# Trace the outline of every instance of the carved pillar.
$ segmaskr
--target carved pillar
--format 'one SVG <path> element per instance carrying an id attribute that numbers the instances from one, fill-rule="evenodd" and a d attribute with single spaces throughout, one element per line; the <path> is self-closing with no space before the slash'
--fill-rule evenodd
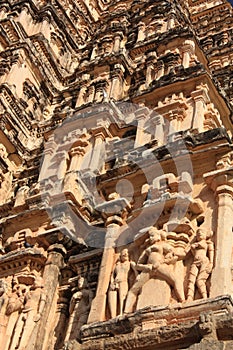
<path id="1" fill-rule="evenodd" d="M 44 283 L 44 292 L 46 295 L 46 303 L 44 307 L 43 312 L 41 316 L 37 339 L 34 349 L 36 350 L 40 350 L 44 347 L 42 346 L 47 343 L 49 334 L 48 334 L 46 326 L 47 323 L 51 317 L 55 317 L 50 315 L 54 301 L 59 281 L 60 269 L 63 265 L 63 256 L 65 255 L 66 251 L 63 245 L 59 244 L 55 244 L 49 247 L 47 261 L 45 266 L 43 275 Z"/>
<path id="2" fill-rule="evenodd" d="M 92 303 L 91 309 L 88 320 L 88 323 L 96 322 L 105 320 L 106 306 L 107 293 L 115 255 L 115 247 L 116 241 L 119 236 L 121 232 L 121 227 L 124 223 L 126 219 L 127 214 L 131 207 L 129 203 L 126 199 L 122 198 L 117 198 L 99 205 L 96 209 L 102 212 L 102 216 L 104 217 L 107 230 L 105 238 L 105 244 L 100 267 L 98 282 L 97 288 L 96 295 Z M 118 210 L 116 215 L 110 215 L 116 211 L 116 206 Z"/>
<path id="3" fill-rule="evenodd" d="M 168 17 L 167 30 L 171 29 L 175 27 L 175 18 L 176 14 L 174 13 L 173 12 L 169 18 Z"/>
<path id="4" fill-rule="evenodd" d="M 162 60 L 158 60 L 157 67 L 157 71 L 156 80 L 160 79 L 164 74 L 164 62 Z"/>
<path id="5" fill-rule="evenodd" d="M 135 113 L 136 118 L 138 121 L 136 138 L 135 143 L 135 148 L 145 143 L 144 141 L 145 137 L 145 132 L 144 134 L 145 127 L 145 123 L 149 111 L 147 107 L 140 107 Z"/>
<path id="6" fill-rule="evenodd" d="M 60 180 L 64 178 L 67 168 L 67 161 L 69 157 L 67 152 L 65 150 L 58 152 L 56 155 L 56 160 L 58 164 L 57 165 L 57 178 Z"/>
<path id="7" fill-rule="evenodd" d="M 58 321 L 58 323 L 56 327 L 56 335 L 57 333 L 55 348 L 62 348 L 62 344 L 64 341 L 65 335 L 66 335 L 64 331 L 67 327 L 67 322 L 69 314 L 69 300 L 66 296 L 66 290 L 61 288 L 57 307 L 56 314 L 57 314 L 56 318 Z"/>
<path id="8" fill-rule="evenodd" d="M 183 64 L 184 68 L 188 68 L 190 65 L 190 59 L 192 54 L 194 54 L 195 50 L 195 45 L 193 41 L 191 40 L 186 40 L 183 45 L 182 48 L 183 55 L 182 66 Z"/>
<path id="9" fill-rule="evenodd" d="M 85 154 L 85 149 L 88 145 L 88 143 L 89 142 L 80 140 L 77 142 L 75 147 L 71 149 L 69 153 L 71 157 L 71 161 L 69 169 L 69 171 L 75 171 L 79 170 L 82 162 L 83 157 Z"/>
<path id="10" fill-rule="evenodd" d="M 48 18 L 45 18 L 42 22 L 41 26 L 40 31 L 49 42 L 50 40 L 50 22 Z"/>
<path id="11" fill-rule="evenodd" d="M 93 135 L 95 140 L 94 142 L 92 154 L 89 168 L 93 171 L 100 170 L 102 165 L 104 161 L 104 157 L 102 157 L 105 149 L 105 146 L 104 141 L 107 135 L 106 129 L 101 127 L 90 131 L 92 134 Z"/>
<path id="12" fill-rule="evenodd" d="M 114 52 L 116 53 L 120 51 L 121 43 L 122 37 L 123 39 L 123 35 L 120 31 L 118 34 L 117 32 L 114 38 L 114 42 L 113 51 Z"/>
<path id="13" fill-rule="evenodd" d="M 115 64 L 114 67 L 114 69 L 111 74 L 112 78 L 112 82 L 110 96 L 116 100 L 117 100 L 121 97 L 122 93 L 122 84 L 124 76 L 124 71 L 125 71 L 124 67 L 120 64 Z"/>
<path id="14" fill-rule="evenodd" d="M 95 95 L 95 89 L 94 85 L 90 85 L 92 86 L 89 86 L 87 96 L 87 98 L 85 102 L 88 103 L 92 103 Z"/>
<path id="15" fill-rule="evenodd" d="M 104 96 L 104 91 L 106 91 L 106 88 L 107 82 L 103 80 L 99 81 L 98 80 L 95 84 L 95 91 L 94 102 L 99 103 L 99 102 L 103 102 Z"/>
<path id="16" fill-rule="evenodd" d="M 55 134 L 51 135 L 49 139 L 46 143 L 46 146 L 43 152 L 44 156 L 43 163 L 46 164 L 51 164 L 51 160 L 53 156 L 55 150 L 57 146 L 55 141 L 54 140 L 54 135 Z M 44 166 L 41 168 L 39 180 L 40 181 L 45 178 L 46 175 L 47 179 L 49 177 L 49 173 L 47 168 L 48 167 Z M 43 169 L 43 173 L 42 171 Z"/>
<path id="17" fill-rule="evenodd" d="M 232 231 L 233 223 L 233 169 L 225 171 L 221 170 L 205 174 L 204 177 L 206 181 L 214 192 L 217 200 L 217 223 L 215 243 L 215 266 L 212 273 L 210 297 L 214 297 L 225 294 L 232 294 L 233 290 L 232 285 L 232 276 L 231 271 L 232 259 L 233 237 Z"/>
<path id="18" fill-rule="evenodd" d="M 100 267 L 99 278 L 95 299 L 93 301 L 90 313 L 88 320 L 88 323 L 99 321 L 105 321 L 106 299 L 106 294 L 108 289 L 111 273 L 111 269 L 113 265 L 114 261 L 115 248 L 115 240 L 118 238 L 120 230 L 120 225 L 116 224 L 111 224 L 107 226 L 107 231 L 105 241 L 105 246 L 101 263 Z"/>
<path id="19" fill-rule="evenodd" d="M 153 122 L 155 126 L 155 130 L 154 137 L 157 141 L 159 146 L 164 144 L 164 119 L 161 115 L 157 115 L 153 118 Z"/>
<path id="20" fill-rule="evenodd" d="M 83 84 L 80 89 L 78 97 L 76 103 L 76 107 L 78 107 L 85 103 L 86 102 L 85 100 L 85 96 L 87 89 L 87 84 L 90 78 L 91 77 L 87 74 L 86 73 L 83 77 Z"/>
<path id="21" fill-rule="evenodd" d="M 138 33 L 137 42 L 142 41 L 145 39 L 145 24 L 144 22 L 140 22 L 138 25 Z"/>
<path id="22" fill-rule="evenodd" d="M 152 81 L 154 77 L 154 70 L 155 72 L 154 61 L 155 61 L 157 57 L 156 52 L 151 52 L 148 56 L 147 62 L 146 75 L 146 87 L 148 87 Z"/>
<path id="23" fill-rule="evenodd" d="M 4 19 L 7 15 L 8 10 L 7 7 L 2 7 L 0 11 L 0 19 Z"/>
<path id="24" fill-rule="evenodd" d="M 191 128 L 195 129 L 197 128 L 200 132 L 203 131 L 204 127 L 204 120 L 205 120 L 204 116 L 206 108 L 206 103 L 209 102 L 208 90 L 207 86 L 202 85 L 204 86 L 200 86 L 196 88 L 198 89 L 190 94 L 194 101 L 194 108 L 193 119 L 192 123 Z"/>

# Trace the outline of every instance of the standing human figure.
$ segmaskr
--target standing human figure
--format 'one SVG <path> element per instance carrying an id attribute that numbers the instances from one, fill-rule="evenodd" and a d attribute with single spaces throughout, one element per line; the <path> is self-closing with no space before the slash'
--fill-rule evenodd
<path id="1" fill-rule="evenodd" d="M 118 314 L 122 315 L 123 313 L 125 301 L 129 288 L 129 275 L 131 270 L 135 271 L 135 263 L 131 262 L 130 263 L 128 249 L 123 249 L 118 260 L 115 265 L 115 266 L 111 275 L 110 284 L 108 295 L 108 301 L 110 312 L 111 318 L 115 318 Z"/>
<path id="2" fill-rule="evenodd" d="M 196 285 L 200 294 L 202 298 L 207 299 L 207 291 L 206 282 L 213 268 L 214 252 L 214 244 L 210 239 L 211 233 L 208 233 L 205 229 L 199 228 L 196 233 L 196 241 L 191 246 L 191 250 L 193 257 L 193 261 L 190 269 L 188 283 L 187 301 L 191 301 L 194 299 L 195 289 L 195 285 Z"/>
<path id="3" fill-rule="evenodd" d="M 87 283 L 84 277 L 79 277 L 78 282 L 78 290 L 73 294 L 70 302 L 69 311 L 70 316 L 67 330 L 65 340 L 65 344 L 70 340 L 76 339 L 80 340 L 80 330 L 81 326 L 85 324 L 87 321 L 92 299 L 93 298 L 92 291 L 88 288 Z"/>
<path id="4" fill-rule="evenodd" d="M 5 314 L 8 318 L 8 321 L 6 329 L 5 334 L 1 340 L 1 345 L 3 349 L 7 349 L 10 348 L 11 343 L 14 337 L 14 331 L 17 323 L 22 311 L 25 300 L 26 288 L 18 284 L 17 280 L 13 277 L 12 282 L 12 292 L 9 294 L 5 312 Z"/>
<path id="5" fill-rule="evenodd" d="M 25 295 L 24 307 L 19 318 L 15 327 L 14 336 L 11 345 L 10 350 L 18 349 L 21 350 L 27 349 L 35 327 L 41 316 L 46 302 L 46 297 L 43 291 L 43 280 L 41 276 L 37 276 L 34 281 L 29 290 Z"/>

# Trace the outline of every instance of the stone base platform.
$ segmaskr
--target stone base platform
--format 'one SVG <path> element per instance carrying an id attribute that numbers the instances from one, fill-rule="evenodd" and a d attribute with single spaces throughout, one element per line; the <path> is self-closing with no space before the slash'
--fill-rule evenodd
<path id="1" fill-rule="evenodd" d="M 103 322 L 96 322 L 82 327 L 82 343 L 74 343 L 67 345 L 66 349 L 79 350 L 98 350 L 102 349 L 107 350 L 133 349 L 138 350 L 155 350 L 159 349 L 170 350 L 179 350 L 183 349 L 198 350 L 233 350 L 233 299 L 228 295 L 215 298 L 165 306 L 147 307 L 134 313 L 128 314 Z"/>

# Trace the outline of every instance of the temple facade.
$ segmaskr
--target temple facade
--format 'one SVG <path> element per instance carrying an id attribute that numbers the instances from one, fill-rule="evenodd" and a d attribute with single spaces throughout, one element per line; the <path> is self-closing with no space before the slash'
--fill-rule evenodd
<path id="1" fill-rule="evenodd" d="M 0 5 L 0 343 L 1 350 L 215 350 L 233 350 L 233 155 L 233 11 L 230 2 L 222 0 L 1 0 Z"/>

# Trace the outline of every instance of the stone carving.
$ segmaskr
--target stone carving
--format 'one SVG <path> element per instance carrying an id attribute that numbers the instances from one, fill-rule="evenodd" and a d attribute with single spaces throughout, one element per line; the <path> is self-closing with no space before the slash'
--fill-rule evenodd
<path id="1" fill-rule="evenodd" d="M 131 269 L 136 273 L 135 267 L 135 263 L 129 260 L 129 256 L 128 249 L 123 249 L 120 255 L 119 259 L 116 263 L 113 271 L 111 276 L 110 285 L 108 296 L 110 314 L 112 318 L 116 317 L 118 314 L 122 315 L 124 307 L 126 297 L 128 292 L 129 286 L 129 274 Z"/>
<path id="2" fill-rule="evenodd" d="M 5 298 L 5 294 L 7 290 L 7 286 L 4 279 L 1 279 L 0 282 L 0 313 L 5 302 L 6 296 Z"/>
<path id="3" fill-rule="evenodd" d="M 152 227 L 148 230 L 149 236 L 148 243 L 151 245 L 143 251 L 136 265 L 137 270 L 142 272 L 138 276 L 135 282 L 129 291 L 126 301 L 125 312 L 132 312 L 138 296 L 144 284 L 152 278 L 158 278 L 167 282 L 169 286 L 173 287 L 178 301 L 182 302 L 185 300 L 183 288 L 183 282 L 179 275 L 177 278 L 174 273 L 173 268 L 179 257 L 175 253 L 173 247 L 165 239 L 165 232 Z"/>
<path id="4" fill-rule="evenodd" d="M 24 306 L 22 312 L 19 317 L 16 324 L 15 328 L 14 335 L 11 346 L 12 350 L 16 347 L 22 349 L 29 343 L 31 337 L 36 323 L 39 321 L 43 311 L 46 300 L 44 293 L 42 292 L 43 284 L 43 279 L 39 276 L 35 278 L 35 279 L 29 290 L 25 295 L 24 300 Z"/>
<path id="5" fill-rule="evenodd" d="M 12 291 L 9 295 L 9 298 L 6 306 L 5 315 L 8 316 L 8 322 L 3 340 L 4 345 L 3 346 L 4 349 L 14 349 L 13 347 L 15 336 L 13 331 L 15 330 L 17 326 L 17 322 L 19 318 L 20 313 L 22 312 L 25 299 L 26 290 L 25 286 L 20 285 L 15 277 L 13 277 L 12 282 Z"/>
<path id="6" fill-rule="evenodd" d="M 88 286 L 85 278 L 80 276 L 78 279 L 78 286 L 77 291 L 73 294 L 70 302 L 69 311 L 70 316 L 67 330 L 66 335 L 65 342 L 74 339 L 80 339 L 80 330 L 81 326 L 85 324 L 87 321 L 92 299 L 93 298 L 92 293 Z"/>
<path id="7" fill-rule="evenodd" d="M 187 297 L 187 301 L 192 301 L 194 298 L 195 290 L 195 286 L 197 287 L 202 299 L 203 298 L 207 298 L 207 293 L 206 282 L 213 268 L 214 250 L 214 245 L 210 238 L 212 234 L 203 228 L 199 228 L 196 233 L 196 240 L 191 246 L 191 250 L 193 257 L 193 261 L 190 269 L 189 276 L 188 288 Z"/>
<path id="8" fill-rule="evenodd" d="M 9 296 L 8 303 L 6 307 L 6 315 L 9 316 L 13 313 L 16 312 L 22 311 L 24 300 L 26 290 L 21 287 L 17 282 L 15 278 L 13 278 L 12 282 L 12 286 L 13 285 L 11 294 Z"/>
<path id="9" fill-rule="evenodd" d="M 12 174 L 11 172 L 3 173 L 3 172 L 0 168 L 0 205 L 5 203 L 10 197 L 12 190 Z"/>
<path id="10" fill-rule="evenodd" d="M 20 206 L 25 204 L 26 199 L 29 191 L 30 189 L 28 185 L 27 186 L 27 181 L 26 181 L 22 183 L 21 187 L 17 190 L 15 202 L 14 207 Z"/>

